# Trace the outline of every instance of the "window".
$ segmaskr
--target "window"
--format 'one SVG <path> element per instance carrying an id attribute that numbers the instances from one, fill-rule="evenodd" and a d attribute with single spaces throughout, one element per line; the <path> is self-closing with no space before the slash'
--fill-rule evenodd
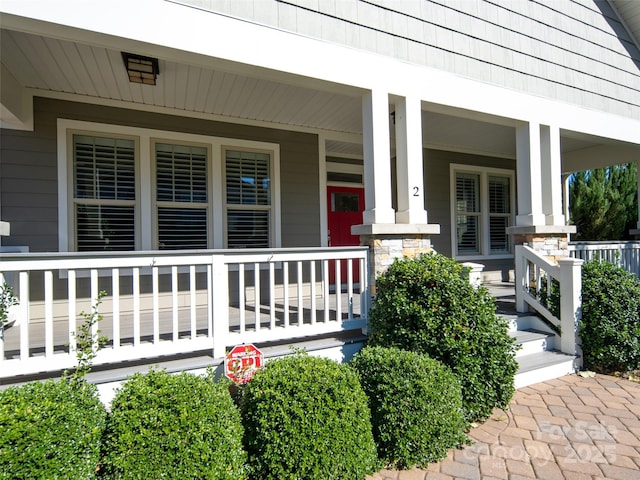
<path id="1" fill-rule="evenodd" d="M 75 251 L 231 248 L 260 248 L 280 246 L 279 145 L 265 142 L 231 139 L 134 127 L 101 124 L 58 118 L 58 181 L 59 251 Z"/>
<path id="2" fill-rule="evenodd" d="M 157 244 L 159 249 L 205 249 L 208 245 L 208 220 L 207 168 L 208 160 L 207 149 L 203 147 L 155 143 L 156 165 Z"/>
<path id="3" fill-rule="evenodd" d="M 133 250 L 135 246 L 135 209 L 136 203 L 135 180 L 135 145 L 134 140 L 83 135 L 73 135 L 73 213 L 76 225 L 75 234 L 75 246 L 78 251 L 115 250 Z"/>
<path id="4" fill-rule="evenodd" d="M 512 187 L 514 178 L 513 171 L 457 165 L 452 165 L 452 221 L 453 248 L 455 257 L 477 257 L 503 255 L 510 256 L 511 248 L 506 230 L 513 222 L 513 196 Z"/>
<path id="5" fill-rule="evenodd" d="M 267 248 L 270 244 L 271 184 L 270 154 L 266 153 L 226 150 L 225 155 L 227 244 L 227 248 Z"/>

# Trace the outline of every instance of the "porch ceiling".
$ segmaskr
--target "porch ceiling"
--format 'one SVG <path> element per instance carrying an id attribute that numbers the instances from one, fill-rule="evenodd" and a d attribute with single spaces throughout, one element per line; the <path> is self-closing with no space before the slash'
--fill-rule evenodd
<path id="1" fill-rule="evenodd" d="M 340 85 L 323 85 L 295 77 L 279 77 L 257 69 L 250 74 L 241 74 L 210 58 L 181 62 L 176 60 L 175 52 L 168 52 L 165 59 L 136 44 L 130 51 L 159 58 L 159 74 L 156 86 L 145 86 L 128 82 L 120 50 L 2 28 L 0 39 L 0 57 L 4 85 L 10 84 L 7 71 L 21 90 L 28 89 L 36 95 L 76 97 L 78 101 L 92 98 L 104 102 L 122 102 L 143 105 L 147 108 L 168 109 L 201 115 L 211 115 L 231 121 L 264 124 L 286 128 L 321 130 L 327 134 L 327 155 L 361 155 L 362 112 L 360 91 Z M 515 159 L 515 136 L 512 126 L 481 119 L 460 117 L 459 112 L 445 113 L 441 110 L 423 112 L 423 142 L 427 147 Z M 563 138 L 562 145 L 564 152 L 598 145 L 591 138 Z M 6 95 L 2 92 L 2 122 L 4 126 L 10 113 L 5 107 Z"/>

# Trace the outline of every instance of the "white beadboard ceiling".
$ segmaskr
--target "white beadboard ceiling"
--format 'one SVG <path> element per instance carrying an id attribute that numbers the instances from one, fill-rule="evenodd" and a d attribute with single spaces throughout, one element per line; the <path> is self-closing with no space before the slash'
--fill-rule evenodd
<path id="1" fill-rule="evenodd" d="M 10 30 L 2 29 L 0 40 L 0 60 L 22 87 L 33 89 L 43 95 L 54 92 L 112 100 L 219 116 L 235 121 L 264 122 L 275 126 L 323 130 L 327 136 L 326 149 L 328 155 L 362 155 L 362 144 L 345 141 L 345 135 L 360 135 L 362 131 L 362 109 L 360 96 L 352 91 L 341 93 L 339 87 L 325 90 L 301 86 L 299 82 L 288 84 L 261 77 L 257 71 L 254 77 L 240 75 L 217 68 L 214 63 L 209 67 L 159 59 L 160 73 L 155 87 L 129 83 L 120 51 L 64 40 Z M 423 138 L 426 146 L 457 151 L 514 158 L 515 154 L 514 128 L 435 112 L 423 112 Z M 564 151 L 592 146 L 591 140 L 580 138 L 565 138 L 562 143 Z"/>

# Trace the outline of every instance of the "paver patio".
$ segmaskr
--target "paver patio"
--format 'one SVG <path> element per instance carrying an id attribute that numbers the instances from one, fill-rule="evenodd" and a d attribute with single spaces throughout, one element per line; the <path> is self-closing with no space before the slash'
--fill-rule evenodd
<path id="1" fill-rule="evenodd" d="M 414 469 L 405 471 L 383 470 L 367 478 L 373 480 L 504 479 L 513 480 L 540 478 L 547 480 L 593 480 L 597 479 L 640 480 L 640 384 L 612 376 L 598 375 L 592 378 L 584 378 L 578 375 L 570 375 L 517 390 L 507 411 L 496 409 L 487 421 L 469 432 L 473 445 L 450 451 L 446 459 L 429 465 L 427 469 Z"/>

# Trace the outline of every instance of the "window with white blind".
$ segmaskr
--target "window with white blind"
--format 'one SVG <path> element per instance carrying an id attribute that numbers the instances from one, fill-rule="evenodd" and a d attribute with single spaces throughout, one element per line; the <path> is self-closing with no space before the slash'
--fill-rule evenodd
<path id="1" fill-rule="evenodd" d="M 58 167 L 59 251 L 75 251 L 234 248 L 254 248 L 279 247 L 281 242 L 279 176 L 279 146 L 273 143 L 223 138 L 177 132 L 58 119 L 58 137 L 60 152 Z"/>
<path id="2" fill-rule="evenodd" d="M 236 150 L 225 150 L 226 215 L 226 247 L 231 248 L 265 248 L 271 246 L 271 154 L 263 152 L 252 152 Z"/>
<path id="3" fill-rule="evenodd" d="M 511 246 L 506 230 L 513 223 L 514 200 L 513 191 L 514 171 L 458 165 L 451 165 L 452 179 L 452 245 L 455 257 L 466 257 L 507 256 L 511 255 Z"/>
<path id="4" fill-rule="evenodd" d="M 200 146 L 179 145 L 166 143 L 155 143 L 156 187 L 157 243 L 159 249 L 204 249 L 208 247 L 209 228 L 208 223 L 208 188 L 207 175 L 208 155 L 207 148 Z"/>
<path id="5" fill-rule="evenodd" d="M 135 142 L 131 139 L 113 138 L 85 135 L 73 135 L 73 213 L 75 220 L 75 247 L 77 251 L 116 250 L 135 250 L 136 201 Z"/>

